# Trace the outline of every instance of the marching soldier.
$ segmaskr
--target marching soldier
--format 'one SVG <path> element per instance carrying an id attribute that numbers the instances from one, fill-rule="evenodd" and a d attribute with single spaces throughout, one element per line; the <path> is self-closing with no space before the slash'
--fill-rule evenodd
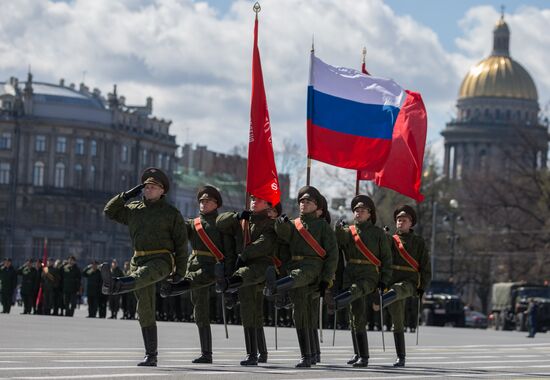
<path id="1" fill-rule="evenodd" d="M 63 298 L 63 302 L 65 310 L 65 316 L 73 316 L 77 303 L 78 293 L 80 292 L 81 284 L 81 272 L 77 265 L 75 256 L 70 256 L 67 263 L 63 266 L 62 270 L 63 286 L 62 284 Z"/>
<path id="2" fill-rule="evenodd" d="M 218 215 L 218 209 L 224 204 L 221 195 L 217 189 L 211 186 L 204 186 L 197 192 L 197 200 L 199 204 L 199 216 L 186 222 L 187 233 L 192 247 L 192 251 L 185 276 L 181 279 L 174 279 L 162 283 L 160 296 L 164 297 L 181 295 L 191 289 L 191 300 L 194 306 L 194 318 L 198 328 L 202 355 L 192 361 L 194 363 L 212 363 L 212 339 L 210 323 L 210 285 L 215 284 L 215 263 L 220 262 L 232 265 L 232 258 L 227 253 L 234 245 L 230 236 L 222 233 L 216 226 L 216 219 Z"/>
<path id="3" fill-rule="evenodd" d="M 265 200 L 252 196 L 250 203 L 250 211 L 246 210 L 239 213 L 233 212 L 224 213 L 219 216 L 216 224 L 222 231 L 235 237 L 237 252 L 240 252 L 237 257 L 234 268 L 229 268 L 231 275 L 226 277 L 226 268 L 218 264 L 216 268 L 216 291 L 220 293 L 225 292 L 232 293 L 239 290 L 240 312 L 244 331 L 247 356 L 240 364 L 244 366 L 258 365 L 258 335 L 263 333 L 263 307 L 258 307 L 263 301 L 263 297 L 257 286 L 264 283 L 266 270 L 272 263 L 272 257 L 276 241 L 276 237 L 273 227 L 273 221 L 268 214 L 272 205 Z M 267 361 L 267 352 L 265 356 Z"/>
<path id="4" fill-rule="evenodd" d="M 121 296 L 117 294 L 109 295 L 109 308 L 111 312 L 109 319 L 117 319 L 117 316 L 120 305 Z M 111 276 L 115 278 L 124 276 L 124 272 L 118 267 L 117 259 L 113 259 L 111 263 Z"/>
<path id="5" fill-rule="evenodd" d="M 22 314 L 30 314 L 32 310 L 34 302 L 37 300 L 34 297 L 34 285 L 36 274 L 36 270 L 33 266 L 34 259 L 29 259 L 17 270 L 17 274 L 22 277 L 21 288 L 21 296 L 23 300 L 24 310 Z"/>
<path id="6" fill-rule="evenodd" d="M 54 267 L 55 261 L 53 258 L 48 258 L 47 266 L 43 268 L 42 277 L 42 285 L 44 301 L 44 306 L 43 310 L 45 315 L 50 315 L 52 311 L 55 307 L 55 288 L 59 286 L 60 280 L 59 275 L 60 277 L 59 271 Z"/>
<path id="7" fill-rule="evenodd" d="M 101 288 L 102 284 L 101 275 L 99 270 L 97 261 L 93 261 L 93 262 L 84 268 L 82 272 L 83 277 L 87 278 L 87 284 L 86 288 L 88 303 L 88 318 L 95 318 L 97 314 L 99 302 L 99 298 L 101 294 Z"/>
<path id="8" fill-rule="evenodd" d="M 397 233 L 392 238 L 392 268 L 393 272 L 390 289 L 383 296 L 383 307 L 388 307 L 393 323 L 394 338 L 397 356 L 394 366 L 399 367 L 404 367 L 406 354 L 404 333 L 405 303 L 405 298 L 417 296 L 421 298 L 431 279 L 431 270 L 430 259 L 427 247 L 423 238 L 415 234 L 412 228 L 416 223 L 416 214 L 412 206 L 404 205 L 397 208 L 394 212 Z"/>
<path id="9" fill-rule="evenodd" d="M 338 310 L 351 305 L 352 331 L 352 340 L 359 354 L 351 360 L 354 367 L 368 367 L 369 352 L 366 328 L 367 322 L 367 296 L 377 290 L 382 292 L 386 285 L 391 279 L 391 253 L 390 246 L 384 231 L 375 225 L 376 221 L 376 210 L 373 200 L 365 195 L 358 195 L 351 201 L 351 208 L 354 214 L 354 222 L 350 227 L 341 222 L 336 228 L 336 235 L 339 246 L 343 250 L 347 264 L 344 271 L 343 292 L 334 297 L 334 308 Z"/>
<path id="10" fill-rule="evenodd" d="M 177 209 L 166 202 L 165 197 L 169 190 L 169 180 L 165 173 L 156 168 L 148 168 L 142 173 L 141 184 L 132 189 L 117 195 L 109 201 L 105 207 L 104 212 L 110 219 L 128 226 L 134 249 L 134 254 L 131 260 L 131 275 L 113 279 L 109 263 L 102 263 L 101 270 L 103 282 L 102 292 L 107 295 L 120 294 L 135 291 L 138 301 L 137 306 L 146 354 L 144 360 L 137 366 L 157 366 L 157 329 L 155 317 L 155 305 L 156 283 L 164 279 L 173 271 L 180 276 L 184 276 L 187 260 L 187 234 L 182 215 Z M 143 188 L 144 194 L 143 200 L 126 203 L 130 199 L 139 195 Z"/>
<path id="11" fill-rule="evenodd" d="M 311 296 L 310 287 L 314 286 L 320 297 L 324 297 L 325 290 L 330 286 L 336 269 L 338 258 L 338 251 L 334 233 L 325 219 L 319 218 L 316 211 L 322 203 L 321 195 L 317 189 L 311 186 L 305 186 L 300 189 L 297 199 L 299 203 L 300 217 L 291 222 L 285 217 L 279 217 L 275 225 L 275 230 L 279 238 L 288 243 L 291 255 L 291 262 L 288 267 L 289 275 L 277 280 L 272 269 L 266 273 L 266 287 L 263 292 L 267 296 L 276 296 L 283 299 L 287 291 L 294 305 L 294 321 L 297 333 L 301 354 L 301 360 L 295 367 L 310 367 L 312 351 L 310 330 L 313 318 L 311 314 L 319 312 L 311 310 L 309 299 Z"/>
<path id="12" fill-rule="evenodd" d="M 0 282 L 2 306 L 3 308 L 2 313 L 9 314 L 13 303 L 14 292 L 15 292 L 17 285 L 17 273 L 12 265 L 12 261 L 10 258 L 6 258 L 3 260 L 3 264 L 0 270 Z"/>

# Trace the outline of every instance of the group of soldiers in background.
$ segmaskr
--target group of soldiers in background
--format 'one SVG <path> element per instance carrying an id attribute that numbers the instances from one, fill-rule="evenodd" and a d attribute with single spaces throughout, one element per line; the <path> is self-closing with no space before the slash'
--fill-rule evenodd
<path id="1" fill-rule="evenodd" d="M 226 309 L 235 309 L 237 298 L 244 332 L 246 357 L 239 363 L 245 367 L 268 361 L 268 355 L 263 327 L 265 323 L 264 297 L 271 301 L 279 311 L 291 309 L 301 354 L 297 368 L 307 368 L 321 361 L 318 331 L 322 299 L 334 316 L 341 310 L 349 309 L 354 357 L 347 363 L 357 367 L 367 367 L 369 358 L 367 331 L 368 297 L 377 293 L 380 308 L 388 310 L 391 317 L 397 358 L 394 367 L 405 367 L 406 301 L 410 298 L 421 298 L 431 279 L 430 261 L 425 241 L 412 230 L 416 222 L 416 213 L 412 207 L 403 204 L 394 211 L 395 235 L 389 235 L 376 225 L 376 209 L 373 201 L 367 195 L 357 195 L 350 204 L 355 219 L 349 224 L 341 220 L 332 228 L 326 200 L 315 187 L 305 186 L 298 193 L 299 216 L 292 220 L 283 214 L 280 206 L 252 194 L 248 208 L 239 212 L 217 213 L 223 203 L 222 196 L 214 187 L 206 186 L 198 190 L 199 216 L 185 221 L 178 209 L 166 203 L 165 196 L 169 189 L 168 177 L 158 168 L 149 168 L 142 173 L 141 184 L 112 198 L 105 207 L 105 213 L 110 219 L 128 226 L 134 249 L 129 274 L 116 277 L 104 262 L 100 269 L 103 282 L 102 293 L 112 295 L 136 292 L 138 313 L 145 349 L 145 357 L 137 366 L 157 366 L 157 334 L 157 295 L 160 282 L 160 295 L 163 301 L 185 294 L 190 295 L 194 318 L 199 334 L 201 354 L 193 363 L 213 363 L 212 336 L 210 326 L 213 312 L 210 299 L 212 284 L 223 299 L 222 316 L 226 322 Z M 142 200 L 129 201 L 143 192 Z"/>
<path id="2" fill-rule="evenodd" d="M 60 316 L 73 316 L 76 308 L 80 306 L 83 294 L 87 297 L 88 309 L 88 317 L 93 318 L 97 316 L 101 318 L 106 318 L 108 304 L 111 314 L 110 318 L 116 319 L 122 303 L 123 319 L 135 319 L 136 309 L 136 300 L 132 294 L 107 297 L 101 293 L 102 280 L 96 260 L 81 271 L 77 264 L 75 256 L 71 256 L 66 260 L 48 258 L 46 267 L 42 264 L 42 260 L 29 259 L 16 270 L 10 258 L 5 258 L 0 268 L 0 294 L 2 306 L 2 313 L 9 313 L 17 298 L 18 276 L 22 277 L 19 288 L 23 310 L 22 314 L 38 314 Z M 117 265 L 116 260 L 112 260 L 112 268 L 114 275 L 121 276 L 125 273 Z M 82 291 L 81 276 L 86 278 L 86 292 Z M 129 272 L 129 263 L 125 263 L 125 271 Z"/>

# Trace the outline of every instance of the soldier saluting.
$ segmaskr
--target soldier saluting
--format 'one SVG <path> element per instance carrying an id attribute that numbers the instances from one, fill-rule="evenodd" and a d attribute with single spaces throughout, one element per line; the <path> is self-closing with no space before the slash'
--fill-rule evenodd
<path id="1" fill-rule="evenodd" d="M 191 362 L 195 363 L 212 363 L 212 339 L 210 323 L 210 291 L 209 286 L 215 283 L 215 263 L 220 262 L 231 262 L 231 256 L 227 256 L 226 251 L 234 247 L 233 238 L 226 234 L 222 234 L 216 226 L 216 219 L 218 215 L 218 210 L 223 204 L 222 196 L 217 189 L 211 186 L 204 186 L 197 192 L 197 200 L 199 204 L 199 216 L 186 222 L 187 233 L 192 247 L 192 252 L 188 262 L 187 271 L 184 277 L 174 276 L 161 284 L 161 297 L 177 296 L 191 290 L 191 298 L 194 308 L 194 319 L 198 328 L 202 355 Z"/>
<path id="2" fill-rule="evenodd" d="M 324 297 L 325 290 L 330 286 L 336 269 L 338 258 L 338 251 L 334 233 L 325 219 L 318 216 L 317 211 L 322 205 L 321 195 L 317 189 L 312 186 L 304 186 L 299 191 L 297 199 L 299 203 L 300 217 L 290 221 L 285 217 L 279 218 L 275 224 L 275 231 L 280 239 L 290 245 L 291 261 L 288 266 L 288 276 L 277 280 L 273 269 L 266 272 L 266 287 L 264 291 L 266 296 L 276 296 L 282 299 L 288 291 L 294 306 L 294 321 L 301 353 L 301 360 L 295 367 L 310 367 L 312 355 L 312 337 L 310 331 L 314 319 L 311 314 L 318 311 L 311 310 L 309 298 L 311 297 L 310 287 L 315 286 L 321 297 Z"/>
<path id="3" fill-rule="evenodd" d="M 412 228 L 416 223 L 416 214 L 412 206 L 404 205 L 397 208 L 394 212 L 397 233 L 391 237 L 392 247 L 392 279 L 390 288 L 383 296 L 382 302 L 384 307 L 388 307 L 393 323 L 394 338 L 397 356 L 394 366 L 399 367 L 404 367 L 406 354 L 404 332 L 405 306 L 405 299 L 417 295 L 421 299 L 423 294 L 431 279 L 431 267 L 429 254 L 424 239 L 420 236 L 415 234 Z"/>
<path id="4" fill-rule="evenodd" d="M 342 222 L 336 226 L 336 235 L 339 246 L 344 252 L 347 265 L 344 271 L 343 292 L 334 297 L 334 306 L 337 311 L 351 304 L 352 328 L 352 341 L 357 349 L 356 356 L 349 362 L 355 367 L 364 367 L 368 366 L 369 352 L 366 328 L 367 320 L 367 296 L 378 289 L 382 292 L 391 279 L 391 253 L 390 246 L 384 231 L 375 225 L 376 221 L 376 211 L 374 203 L 371 198 L 365 195 L 358 195 L 352 199 L 351 208 L 354 214 L 354 222 L 349 227 Z"/>
<path id="5" fill-rule="evenodd" d="M 173 206 L 166 202 L 165 197 L 169 189 L 169 180 L 165 173 L 156 168 L 148 168 L 142 173 L 141 184 L 130 190 L 117 195 L 109 201 L 105 207 L 104 212 L 109 218 L 122 224 L 128 225 L 134 251 L 131 261 L 131 272 L 129 276 L 113 278 L 109 263 L 102 263 L 101 270 L 103 285 L 102 292 L 107 295 L 120 294 L 134 291 L 138 300 L 137 308 L 146 352 L 144 360 L 137 366 L 157 366 L 157 329 L 155 317 L 155 301 L 156 283 L 164 279 L 173 271 L 181 276 L 185 274 L 187 259 L 187 234 L 181 213 Z M 125 203 L 130 199 L 139 195 L 143 188 L 144 195 L 143 200 Z"/>

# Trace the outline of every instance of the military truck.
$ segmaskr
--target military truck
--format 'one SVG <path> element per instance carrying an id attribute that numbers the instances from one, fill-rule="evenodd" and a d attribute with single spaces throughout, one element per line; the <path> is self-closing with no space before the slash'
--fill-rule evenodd
<path id="1" fill-rule="evenodd" d="M 451 282 L 445 281 L 432 281 L 429 288 L 425 292 L 422 305 L 422 321 L 424 325 L 433 326 L 443 326 L 449 323 L 456 327 L 463 327 L 465 323 L 464 304 Z"/>
<path id="2" fill-rule="evenodd" d="M 531 284 L 524 282 L 504 282 L 493 284 L 492 293 L 492 318 L 493 327 L 497 330 L 510 330 L 527 331 L 527 316 L 525 312 L 531 299 L 536 300 L 539 304 L 537 315 L 537 330 L 541 332 L 546 332 L 550 327 L 550 286 Z"/>

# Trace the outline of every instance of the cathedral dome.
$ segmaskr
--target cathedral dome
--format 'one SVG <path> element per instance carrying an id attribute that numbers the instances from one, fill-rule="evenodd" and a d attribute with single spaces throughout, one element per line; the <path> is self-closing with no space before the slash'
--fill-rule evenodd
<path id="1" fill-rule="evenodd" d="M 531 100 L 537 101 L 538 97 L 536 87 L 533 80 L 528 72 L 517 62 L 509 56 L 509 44 L 510 32 L 507 25 L 502 18 L 495 24 L 494 35 L 494 45 L 492 54 L 487 58 L 472 67 L 462 82 L 459 93 L 459 99 L 478 97 L 492 97 Z"/>

